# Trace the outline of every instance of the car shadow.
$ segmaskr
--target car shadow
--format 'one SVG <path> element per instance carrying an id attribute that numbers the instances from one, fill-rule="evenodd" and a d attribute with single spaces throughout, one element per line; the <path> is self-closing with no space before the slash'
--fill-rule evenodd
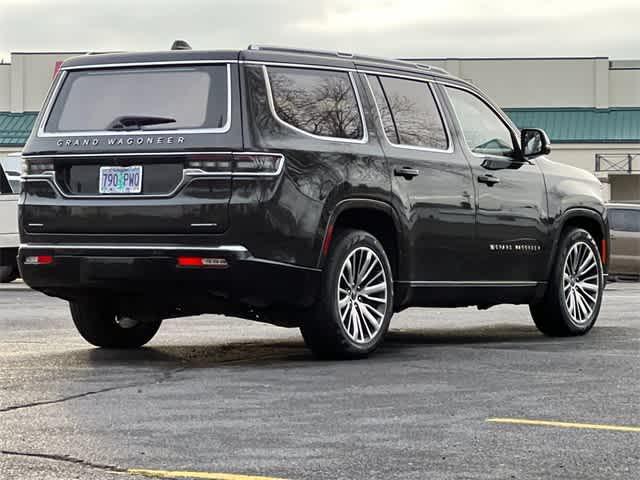
<path id="1" fill-rule="evenodd" d="M 302 340 L 283 340 L 271 339 L 262 341 L 234 342 L 226 344 L 194 345 L 150 345 L 143 348 L 132 350 L 108 350 L 95 348 L 66 352 L 74 363 L 85 363 L 95 367 L 105 366 L 167 368 L 183 368 L 188 369 L 232 366 L 253 367 L 286 365 L 300 367 L 333 361 L 317 360 L 305 346 Z M 443 346 L 486 345 L 502 343 L 520 343 L 545 342 L 546 338 L 533 326 L 504 324 L 500 325 L 451 329 L 436 328 L 416 329 L 393 329 L 389 331 L 383 347 L 369 357 L 368 361 L 387 359 L 414 346 Z"/>

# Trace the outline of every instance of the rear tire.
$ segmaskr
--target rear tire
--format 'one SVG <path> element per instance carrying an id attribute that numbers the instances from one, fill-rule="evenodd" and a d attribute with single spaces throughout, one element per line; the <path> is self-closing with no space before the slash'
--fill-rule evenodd
<path id="1" fill-rule="evenodd" d="M 318 358 L 354 358 L 365 357 L 380 346 L 388 329 L 393 310 L 393 282 L 391 268 L 386 254 L 380 242 L 373 236 L 365 231 L 346 229 L 337 232 L 325 265 L 321 283 L 320 296 L 311 315 L 301 328 L 301 332 L 306 344 Z"/>
<path id="2" fill-rule="evenodd" d="M 569 229 L 560 242 L 557 259 L 550 278 L 544 298 L 538 303 L 530 305 L 531 314 L 538 329 L 546 335 L 557 337 L 583 335 L 590 331 L 597 319 L 601 306 L 604 283 L 603 269 L 599 250 L 591 234 L 585 230 L 577 228 Z"/>
<path id="3" fill-rule="evenodd" d="M 14 266 L 8 265 L 0 266 L 0 283 L 9 283 L 13 281 L 18 278 L 18 269 Z"/>
<path id="4" fill-rule="evenodd" d="M 85 340 L 95 346 L 105 348 L 121 349 L 138 348 L 150 341 L 157 332 L 161 324 L 161 320 L 140 322 L 129 328 L 124 328 L 117 323 L 115 313 L 102 298 L 70 302 L 71 315 L 78 331 Z"/>

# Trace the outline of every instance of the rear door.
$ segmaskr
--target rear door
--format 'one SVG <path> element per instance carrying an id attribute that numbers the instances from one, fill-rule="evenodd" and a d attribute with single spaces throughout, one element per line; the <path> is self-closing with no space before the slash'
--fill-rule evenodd
<path id="1" fill-rule="evenodd" d="M 232 63 L 199 61 L 193 64 L 165 65 L 145 64 L 64 70 L 54 92 L 52 106 L 47 109 L 26 157 L 29 168 L 26 203 L 22 213 L 26 232 L 41 233 L 131 234 L 140 233 L 221 233 L 229 227 L 228 205 L 231 194 L 232 159 L 228 152 L 242 149 L 237 65 Z"/>
<path id="2" fill-rule="evenodd" d="M 431 287 L 441 282 L 467 280 L 469 276 L 469 263 L 472 257 L 475 216 L 474 190 L 470 166 L 463 154 L 455 148 L 437 98 L 430 83 L 425 81 L 381 75 L 366 74 L 366 79 L 378 110 L 383 136 L 382 144 L 392 172 L 392 199 L 406 226 L 410 248 L 407 253 L 408 277 L 400 280 L 407 282 L 413 287 Z M 422 289 L 416 288 L 418 303 Z"/>
<path id="3" fill-rule="evenodd" d="M 619 208 L 610 208 L 608 212 L 610 224 L 611 251 L 610 254 L 610 272 L 613 274 L 619 274 L 636 275 L 640 274 L 640 210 Z"/>

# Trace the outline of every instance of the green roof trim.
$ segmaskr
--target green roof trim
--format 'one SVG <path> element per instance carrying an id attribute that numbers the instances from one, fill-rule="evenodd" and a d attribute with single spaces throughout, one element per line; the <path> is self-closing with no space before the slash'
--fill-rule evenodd
<path id="1" fill-rule="evenodd" d="M 7 112 L 0 112 L 0 147 L 23 147 L 27 140 L 30 134 L 36 119 L 38 112 L 11 113 Z"/>
<path id="2" fill-rule="evenodd" d="M 553 142 L 558 143 L 640 143 L 640 108 L 615 108 L 605 109 L 583 108 L 506 108 L 505 111 L 519 128 L 534 127 L 541 128 L 545 130 Z M 0 147 L 22 147 L 26 143 L 35 122 L 38 112 L 28 112 L 20 113 L 0 112 Z"/>
<path id="3" fill-rule="evenodd" d="M 584 108 L 506 108 L 505 111 L 516 125 L 520 128 L 534 127 L 545 129 L 552 142 L 559 143 L 640 143 L 640 108 L 612 108 L 606 109 Z"/>

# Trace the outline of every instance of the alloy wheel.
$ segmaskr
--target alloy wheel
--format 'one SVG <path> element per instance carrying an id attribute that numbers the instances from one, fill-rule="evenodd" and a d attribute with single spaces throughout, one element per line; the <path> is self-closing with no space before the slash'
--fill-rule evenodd
<path id="1" fill-rule="evenodd" d="M 565 260 L 563 271 L 563 294 L 567 310 L 573 322 L 578 325 L 586 323 L 591 317 L 597 304 L 600 291 L 601 276 L 598 266 L 598 259 L 589 245 L 584 242 L 577 242 L 571 248 Z"/>
<path id="2" fill-rule="evenodd" d="M 388 302 L 387 279 L 383 265 L 377 253 L 367 247 L 359 247 L 350 252 L 343 264 L 340 272 L 337 290 L 338 306 L 341 322 L 349 338 L 356 343 L 363 344 L 370 342 L 378 333 L 382 327 L 387 312 Z"/>

